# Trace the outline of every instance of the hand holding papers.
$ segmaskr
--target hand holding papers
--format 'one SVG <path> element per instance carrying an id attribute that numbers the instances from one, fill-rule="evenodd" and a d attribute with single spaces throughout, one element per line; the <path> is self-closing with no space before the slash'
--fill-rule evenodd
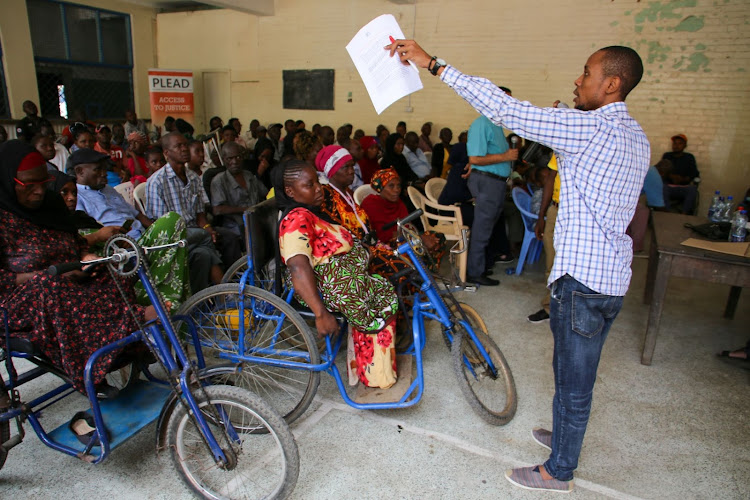
<path id="1" fill-rule="evenodd" d="M 346 48 L 356 67 L 366 87 L 377 113 L 380 114 L 393 103 L 403 97 L 423 88 L 418 70 L 413 64 L 407 65 L 402 64 L 398 58 L 392 56 L 382 48 L 391 43 L 394 38 L 399 39 L 405 38 L 395 18 L 391 15 L 382 15 L 373 20 L 361 29 L 349 43 Z"/>

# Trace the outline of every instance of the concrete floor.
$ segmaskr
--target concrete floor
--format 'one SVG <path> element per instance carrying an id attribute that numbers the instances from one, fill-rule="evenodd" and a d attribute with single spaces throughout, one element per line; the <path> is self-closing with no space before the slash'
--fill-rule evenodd
<path id="1" fill-rule="evenodd" d="M 750 334 L 750 292 L 742 294 L 734 321 L 721 318 L 729 288 L 672 278 L 652 367 L 639 364 L 648 310 L 641 302 L 647 259 L 634 260 L 634 278 L 624 306 L 609 335 L 600 365 L 591 418 L 571 498 L 750 499 L 750 370 L 715 358 L 714 352 L 744 345 Z M 413 409 L 393 411 L 356 411 L 342 403 L 332 379 L 324 375 L 315 403 L 293 427 L 300 451 L 301 471 L 293 498 L 428 498 L 432 499 L 537 498 L 553 495 L 517 489 L 504 479 L 504 469 L 545 461 L 548 452 L 533 442 L 529 433 L 535 425 L 550 426 L 553 385 L 551 369 L 552 341 L 548 324 L 531 325 L 525 316 L 537 310 L 544 291 L 542 266 L 539 262 L 519 276 L 505 276 L 503 265 L 495 267 L 502 286 L 461 294 L 459 299 L 473 305 L 482 315 L 512 368 L 519 394 L 518 414 L 506 427 L 491 427 L 474 415 L 460 393 L 443 340 L 433 330 L 425 352 L 427 385 L 422 402 Z M 11 451 L 0 475 L 0 498 L 29 499 L 77 498 L 166 499 L 189 497 L 166 457 L 155 456 L 153 425 L 116 450 L 105 464 L 92 466 L 54 452 L 40 443 L 28 427 L 26 441 Z M 63 407 L 46 411 L 44 425 L 53 428 L 86 404 L 75 395 Z M 37 392 L 54 382 L 49 378 L 36 384 Z"/>

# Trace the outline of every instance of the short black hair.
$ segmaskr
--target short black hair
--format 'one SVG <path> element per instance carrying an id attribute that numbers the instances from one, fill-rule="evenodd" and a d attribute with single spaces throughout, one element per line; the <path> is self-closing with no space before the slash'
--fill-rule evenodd
<path id="1" fill-rule="evenodd" d="M 167 123 L 173 123 L 175 122 L 175 118 L 171 116 L 167 116 L 164 121 L 165 125 Z"/>
<path id="2" fill-rule="evenodd" d="M 637 86 L 641 79 L 643 74 L 643 64 L 641 59 L 637 52 L 631 48 L 623 46 L 609 46 L 598 50 L 604 54 L 602 67 L 605 76 L 616 76 L 620 78 L 621 84 L 621 98 L 624 100 L 629 93 Z"/>
<path id="3" fill-rule="evenodd" d="M 406 122 L 404 121 L 399 121 L 397 125 L 397 127 L 402 126 L 406 127 Z"/>
<path id="4" fill-rule="evenodd" d="M 229 119 L 228 124 L 231 125 L 236 121 L 239 121 L 239 119 L 235 117 L 233 117 Z"/>
<path id="5" fill-rule="evenodd" d="M 233 126 L 228 124 L 223 127 L 221 131 L 222 133 L 222 134 L 227 131 L 230 131 L 236 134 L 236 131 Z"/>
<path id="6" fill-rule="evenodd" d="M 512 95 L 512 91 L 508 87 L 502 86 L 498 86 L 498 88 L 507 94 Z"/>
<path id="7" fill-rule="evenodd" d="M 161 156 L 165 153 L 164 152 L 161 146 L 157 145 L 151 145 L 144 153 L 144 158 L 155 154 Z"/>

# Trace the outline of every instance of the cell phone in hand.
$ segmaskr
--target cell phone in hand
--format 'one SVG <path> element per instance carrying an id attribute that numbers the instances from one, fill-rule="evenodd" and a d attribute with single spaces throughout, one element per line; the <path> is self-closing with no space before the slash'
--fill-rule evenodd
<path id="1" fill-rule="evenodd" d="M 128 219 L 121 225 L 122 229 L 124 232 L 128 232 L 131 228 L 133 223 L 134 223 L 134 219 Z"/>

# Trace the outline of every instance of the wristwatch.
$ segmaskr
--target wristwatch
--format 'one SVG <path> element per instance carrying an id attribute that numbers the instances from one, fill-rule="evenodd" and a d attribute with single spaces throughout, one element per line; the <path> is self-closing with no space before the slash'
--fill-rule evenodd
<path id="1" fill-rule="evenodd" d="M 446 61 L 442 59 L 435 56 L 433 56 L 431 62 L 431 68 L 428 68 L 432 75 L 437 76 L 438 71 L 441 67 L 445 67 L 447 65 Z"/>

